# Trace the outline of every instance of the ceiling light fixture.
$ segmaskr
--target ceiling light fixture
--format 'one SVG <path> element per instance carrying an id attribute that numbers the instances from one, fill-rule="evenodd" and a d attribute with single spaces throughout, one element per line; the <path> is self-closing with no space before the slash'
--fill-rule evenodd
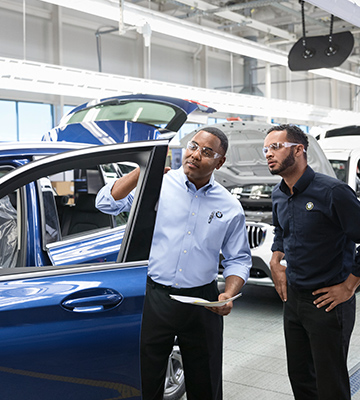
<path id="1" fill-rule="evenodd" d="M 352 51 L 354 44 L 354 38 L 351 32 L 347 31 L 333 34 L 333 30 L 334 14 L 331 15 L 330 31 L 329 35 L 306 37 L 305 20 L 304 0 L 300 1 L 301 6 L 303 35 L 290 50 L 288 58 L 288 64 L 291 71 L 306 71 L 321 68 L 331 68 L 339 66 L 347 59 Z"/>

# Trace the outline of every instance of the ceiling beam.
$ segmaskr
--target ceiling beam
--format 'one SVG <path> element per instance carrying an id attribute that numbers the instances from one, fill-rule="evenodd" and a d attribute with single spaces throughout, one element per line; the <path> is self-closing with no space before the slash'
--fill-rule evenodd
<path id="1" fill-rule="evenodd" d="M 217 16 L 222 18 L 245 26 L 249 28 L 282 38 L 291 41 L 296 41 L 296 35 L 287 31 L 281 29 L 264 23 L 256 20 L 252 18 L 246 17 L 240 14 L 233 12 L 231 6 L 227 8 L 219 8 L 204 1 L 200 0 L 176 0 L 177 2 L 197 9 L 206 13 L 212 13 Z"/>
<path id="2" fill-rule="evenodd" d="M 242 55 L 271 63 L 288 67 L 288 53 L 265 45 L 223 32 L 178 19 L 171 16 L 129 3 L 125 3 L 124 20 L 125 24 L 133 26 L 140 25 L 146 22 L 150 25 L 152 30 L 160 34 L 222 50 L 230 53 Z M 119 5 L 118 0 L 40 0 L 45 2 L 65 7 L 118 22 L 119 14 Z M 360 75 L 340 68 L 334 68 L 330 69 L 320 69 L 309 71 L 315 75 L 327 77 L 355 85 L 360 86 Z"/>
<path id="3" fill-rule="evenodd" d="M 305 1 L 314 5 L 321 9 L 326 11 L 330 14 L 332 14 L 356 26 L 360 27 L 360 6 L 358 0 L 331 0 L 333 1 L 325 0 L 305 0 Z"/>

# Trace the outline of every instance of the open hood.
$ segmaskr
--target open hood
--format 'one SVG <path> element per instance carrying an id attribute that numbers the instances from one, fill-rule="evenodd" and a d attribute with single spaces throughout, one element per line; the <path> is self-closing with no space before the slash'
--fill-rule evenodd
<path id="1" fill-rule="evenodd" d="M 192 101 L 169 97 L 140 94 L 135 95 L 119 96 L 90 101 L 75 108 L 62 118 L 59 125 L 45 135 L 41 140 L 48 141 L 61 141 L 87 143 L 96 145 L 157 139 L 165 134 L 177 132 L 186 121 L 189 114 L 196 110 L 201 112 L 212 113 L 216 110 Z"/>
<path id="2" fill-rule="evenodd" d="M 262 209 L 271 210 L 271 195 L 273 187 L 282 179 L 277 175 L 271 175 L 268 169 L 267 163 L 262 151 L 264 140 L 267 132 L 271 125 L 264 122 L 246 121 L 234 121 L 212 125 L 210 126 L 220 128 L 227 136 L 229 141 L 229 147 L 226 157 L 226 161 L 222 167 L 214 172 L 215 179 L 225 187 L 240 200 L 244 208 L 248 210 L 258 210 Z M 308 163 L 314 170 L 331 176 L 336 177 L 331 165 L 314 137 L 308 136 L 309 140 L 308 157 Z M 181 140 L 181 144 L 184 148 L 187 142 L 191 139 L 195 132 L 191 132 Z"/>
<path id="3" fill-rule="evenodd" d="M 279 181 L 280 177 L 271 175 L 268 169 L 266 160 L 262 152 L 263 145 L 266 134 L 271 125 L 264 122 L 248 121 L 234 121 L 210 125 L 220 129 L 227 135 L 229 142 L 229 146 L 225 162 L 221 169 L 215 172 L 216 179 L 226 187 L 232 186 L 234 184 L 261 183 L 270 183 Z M 331 176 L 335 176 L 332 168 L 324 153 L 314 137 L 309 135 L 308 163 L 314 170 Z M 196 131 L 190 133 L 181 139 L 181 144 L 184 148 Z"/>

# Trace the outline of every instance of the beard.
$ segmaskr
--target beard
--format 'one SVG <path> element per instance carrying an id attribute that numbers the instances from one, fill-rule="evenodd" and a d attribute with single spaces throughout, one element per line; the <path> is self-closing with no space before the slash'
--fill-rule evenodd
<path id="1" fill-rule="evenodd" d="M 278 168 L 275 168 L 271 170 L 269 168 L 270 173 L 273 175 L 278 175 L 285 171 L 285 170 L 295 164 L 295 159 L 293 151 L 292 148 L 290 153 L 283 161 L 279 166 Z"/>

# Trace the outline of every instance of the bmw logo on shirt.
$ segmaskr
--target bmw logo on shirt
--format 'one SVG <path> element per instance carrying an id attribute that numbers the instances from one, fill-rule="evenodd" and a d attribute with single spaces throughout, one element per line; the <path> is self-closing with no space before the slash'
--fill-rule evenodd
<path id="1" fill-rule="evenodd" d="M 306 205 L 306 210 L 310 211 L 311 210 L 314 208 L 314 204 L 312 202 L 308 202 Z"/>

